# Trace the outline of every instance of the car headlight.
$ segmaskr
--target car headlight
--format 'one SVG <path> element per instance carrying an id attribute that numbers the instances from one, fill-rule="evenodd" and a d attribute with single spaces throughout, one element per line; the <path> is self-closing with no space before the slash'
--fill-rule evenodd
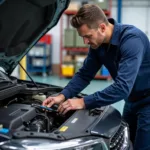
<path id="1" fill-rule="evenodd" d="M 110 150 L 118 149 L 120 150 L 124 150 L 128 149 L 130 141 L 129 143 L 129 131 L 128 127 L 126 123 L 122 122 L 122 123 L 119 129 L 116 133 L 112 138 L 110 144 Z"/>
<path id="2" fill-rule="evenodd" d="M 84 143 L 81 145 L 74 147 L 73 150 L 108 150 L 108 147 L 107 147 L 105 142 L 103 140 L 99 139 L 95 140 L 88 141 L 88 143 Z"/>

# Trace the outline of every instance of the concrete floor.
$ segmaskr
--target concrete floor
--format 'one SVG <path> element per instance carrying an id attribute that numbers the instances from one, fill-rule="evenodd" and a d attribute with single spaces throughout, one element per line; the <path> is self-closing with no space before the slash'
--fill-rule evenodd
<path id="1" fill-rule="evenodd" d="M 54 85 L 57 85 L 63 87 L 67 85 L 67 83 L 71 80 L 66 78 L 61 78 L 61 79 L 57 76 L 49 76 L 45 77 L 39 76 L 32 76 L 33 80 L 39 82 L 46 83 Z M 93 80 L 89 86 L 82 91 L 82 93 L 89 94 L 91 94 L 99 90 L 102 90 L 106 87 L 113 83 L 113 81 L 109 81 L 97 80 Z M 119 113 L 123 113 L 122 112 L 124 104 L 124 101 L 123 100 L 114 104 L 112 105 L 121 112 Z"/>

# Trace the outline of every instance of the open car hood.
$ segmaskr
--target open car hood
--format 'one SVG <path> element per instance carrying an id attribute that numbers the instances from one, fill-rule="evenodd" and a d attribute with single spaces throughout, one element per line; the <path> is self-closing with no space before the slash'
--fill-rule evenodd
<path id="1" fill-rule="evenodd" d="M 64 10 L 67 8 L 70 0 L 17 0 L 4 0 L 0 1 L 0 66 L 4 69 L 6 73 L 11 74 L 14 69 L 18 64 L 18 63 L 28 52 L 43 35 L 47 32 L 54 26 L 55 26 Z"/>

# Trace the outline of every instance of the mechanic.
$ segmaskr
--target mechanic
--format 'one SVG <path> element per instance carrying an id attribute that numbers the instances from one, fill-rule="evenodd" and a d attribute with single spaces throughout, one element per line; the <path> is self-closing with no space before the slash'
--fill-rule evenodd
<path id="1" fill-rule="evenodd" d="M 75 16 L 71 19 L 71 23 L 73 27 L 77 29 L 78 34 L 83 38 L 85 44 L 87 44 L 90 46 L 87 58 L 85 60 L 83 65 L 68 84 L 57 97 L 48 97 L 43 103 L 44 106 L 50 107 L 54 104 L 59 104 L 58 111 L 63 114 L 64 114 L 70 110 L 85 109 L 90 109 L 103 106 L 109 105 L 124 99 L 125 103 L 123 114 L 124 120 L 129 124 L 131 140 L 134 144 L 134 150 L 150 150 L 150 82 L 150 43 L 146 35 L 142 31 L 135 27 L 131 25 L 126 25 L 118 23 L 112 18 L 108 19 L 103 12 L 98 6 L 90 4 L 86 4 L 81 7 Z M 97 72 L 101 67 L 104 64 L 109 71 L 114 81 L 110 86 L 101 91 L 98 91 L 90 95 L 86 96 L 82 98 L 73 98 L 86 87 L 95 76 Z"/>

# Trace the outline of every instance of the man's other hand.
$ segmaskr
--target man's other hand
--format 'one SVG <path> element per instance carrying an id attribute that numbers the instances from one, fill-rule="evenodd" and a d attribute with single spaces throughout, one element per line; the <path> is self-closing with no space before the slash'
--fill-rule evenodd
<path id="1" fill-rule="evenodd" d="M 64 115 L 65 114 L 70 110 L 72 110 L 85 109 L 85 105 L 84 100 L 83 98 L 78 99 L 80 98 L 76 98 L 74 99 L 69 99 L 59 105 L 58 110 L 59 113 Z"/>

